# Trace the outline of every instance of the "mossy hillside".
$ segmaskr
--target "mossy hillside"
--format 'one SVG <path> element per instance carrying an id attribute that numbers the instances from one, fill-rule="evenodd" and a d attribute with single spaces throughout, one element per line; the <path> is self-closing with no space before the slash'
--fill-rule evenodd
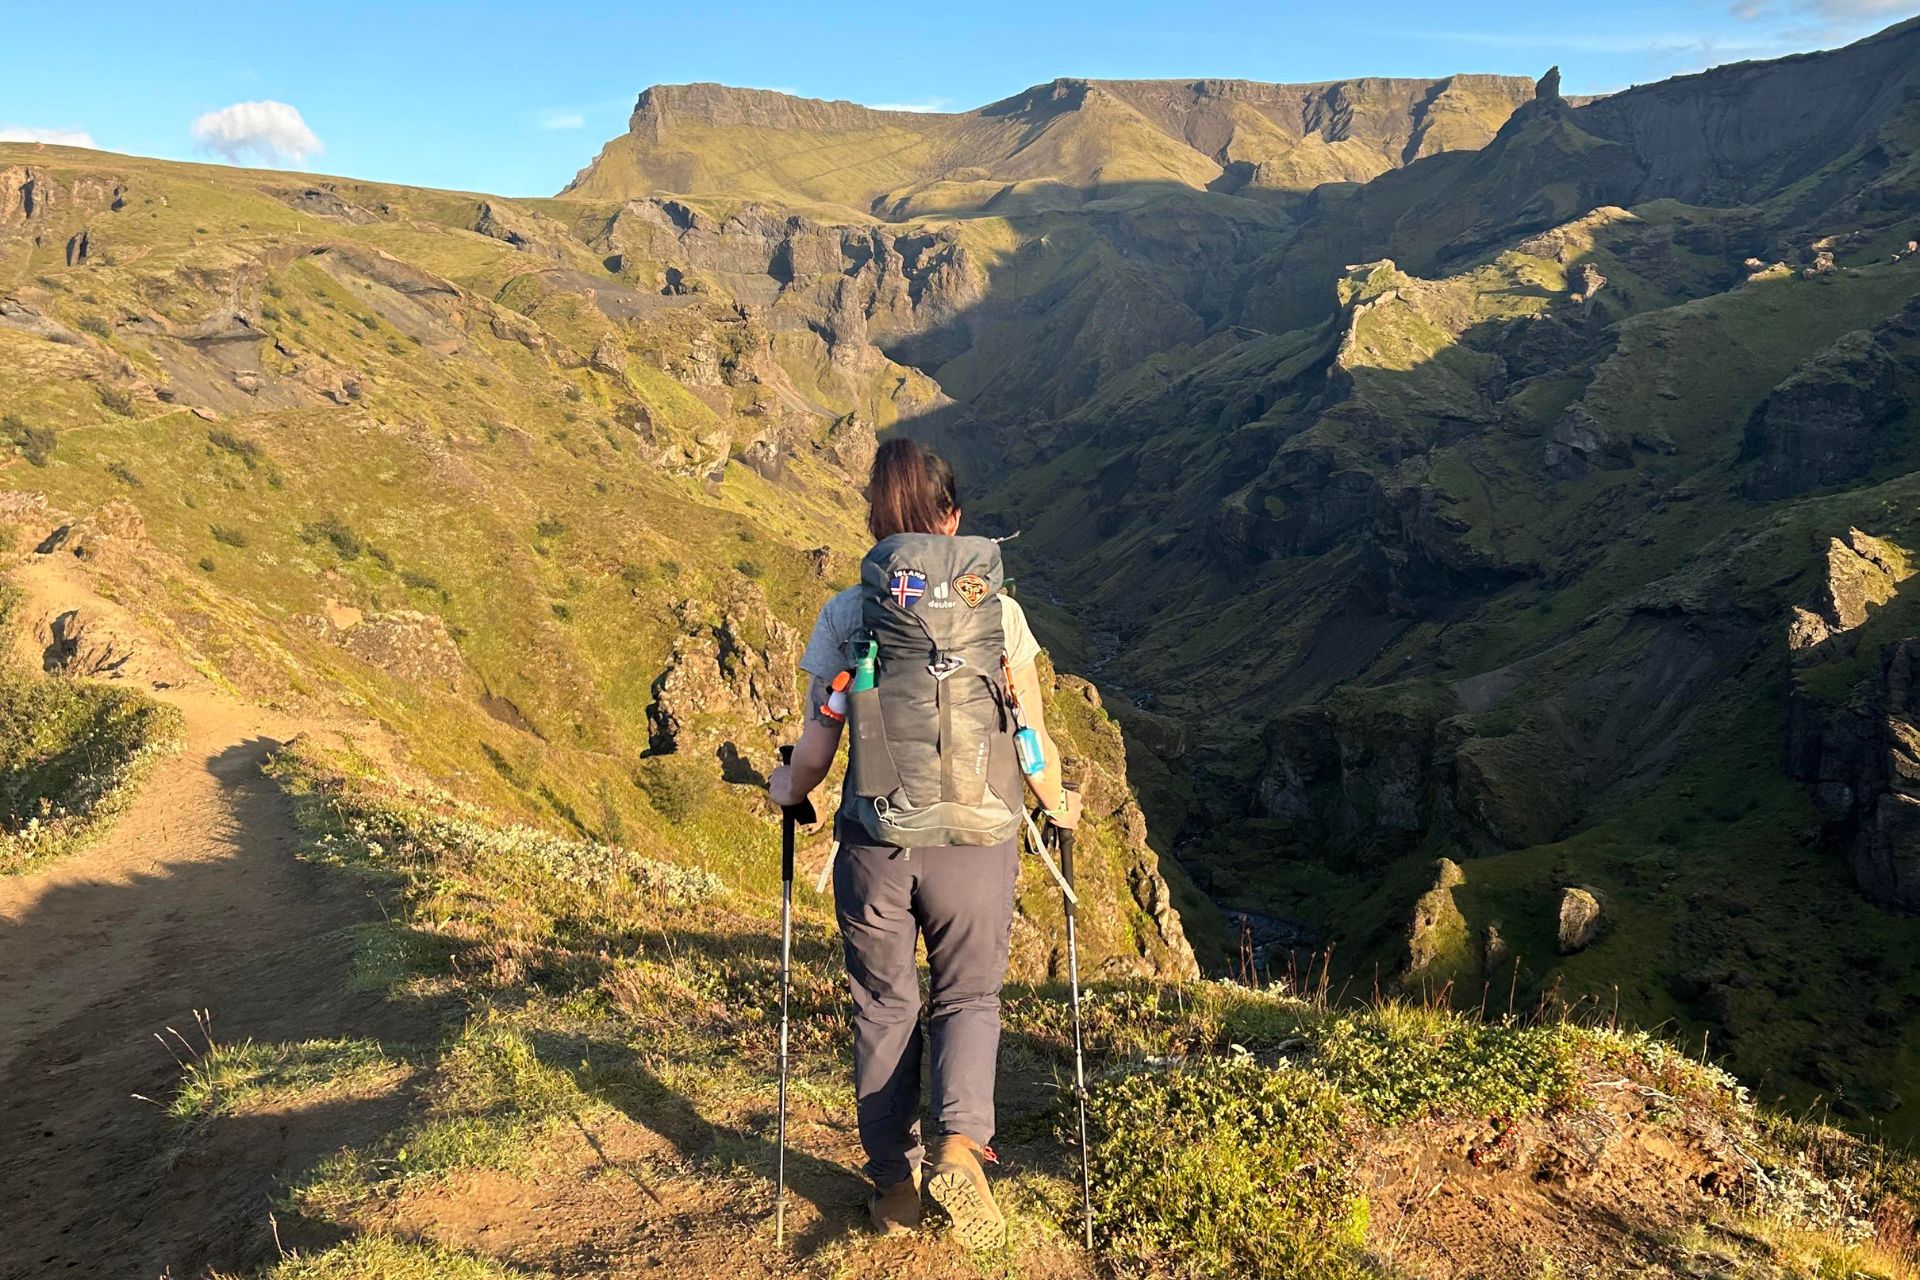
<path id="1" fill-rule="evenodd" d="M 1507 674 L 1500 708 L 1464 723 L 1486 741 L 1488 777 L 1521 805 L 1508 827 L 1535 834 L 1509 853 L 1434 838 L 1365 880 L 1340 874 L 1288 824 L 1210 809 L 1224 823 L 1192 849 L 1203 885 L 1238 905 L 1326 926 L 1334 946 L 1334 989 L 1367 990 L 1407 964 L 1407 921 L 1437 855 L 1460 858 L 1468 883 L 1453 893 L 1469 926 L 1453 999 L 1530 1008 L 1543 999 L 1615 1007 L 1642 1025 L 1671 1024 L 1795 1106 L 1820 1098 L 1905 1131 L 1900 1111 L 1883 1110 L 1911 1092 L 1903 1024 L 1910 974 L 1876 972 L 1862 985 L 1845 961 L 1811 960 L 1794 938 L 1868 931 L 1890 955 L 1908 951 L 1907 922 L 1869 912 L 1842 869 L 1810 846 L 1816 820 L 1801 788 L 1784 774 L 1784 617 L 1809 594 L 1828 539 L 1853 525 L 1899 535 L 1908 525 L 1908 479 L 1759 508 L 1740 496 L 1740 424 L 1768 390 L 1835 337 L 1897 312 L 1915 285 L 1899 263 L 1751 284 L 1675 307 L 1668 276 L 1634 274 L 1637 215 L 1621 222 L 1600 308 L 1620 279 L 1644 307 L 1591 339 L 1596 377 L 1569 371 L 1557 396 L 1606 408 L 1620 395 L 1622 431 L 1678 423 L 1623 465 L 1544 479 L 1540 428 L 1518 430 L 1504 412 L 1385 472 L 1392 483 L 1416 475 L 1444 491 L 1451 538 L 1524 577 L 1476 599 L 1470 617 L 1353 636 L 1378 648 L 1361 680 L 1375 689 L 1403 674 Z M 1152 586 L 1115 610 L 1132 633 L 1107 672 L 1205 733 L 1236 723 L 1214 698 L 1267 676 L 1295 697 L 1314 697 L 1299 681 L 1332 602 L 1306 585 L 1341 580 L 1284 557 L 1237 573 L 1234 593 L 1207 604 L 1178 545 L 1191 510 L 1178 488 L 1206 467 L 1196 433 L 1177 473 L 1080 454 L 1049 477 L 1055 488 L 1107 478 L 1097 505 L 1118 512 L 1155 510 L 1151 522 L 1119 516 L 1110 541 L 1130 546 L 1129 587 Z M 1567 751 L 1551 710 L 1610 670 L 1629 670 L 1654 650 L 1661 615 L 1698 619 L 1729 645 L 1723 677 L 1697 704 L 1683 740 L 1617 795 L 1576 788 L 1576 822 L 1529 779 Z M 1375 299 L 1356 329 L 1386 362 L 1401 361 L 1389 416 L 1322 419 L 1315 447 L 1345 450 L 1350 465 L 1380 471 L 1353 442 L 1364 429 L 1406 448 L 1425 405 L 1459 405 L 1460 378 L 1421 356 L 1449 328 L 1427 324 L 1453 294 L 1376 268 L 1359 276 L 1359 296 Z M 1612 930 L 1588 952 L 1560 960 L 1553 925 L 1558 892 L 1571 882 L 1600 887 Z M 1811 674 L 1826 698 L 1844 700 L 1906 617 L 1897 603 L 1847 663 Z M 1093 558 L 1102 543 L 1087 508 L 1055 504 L 1051 534 Z M 1242 749 L 1212 760 L 1220 787 L 1251 785 Z M 1484 970 L 1479 950 L 1496 924 L 1510 960 Z M 1654 209 L 1644 223 L 1664 233 L 1681 213 Z M 1322 558 L 1355 568 L 1366 561 L 1343 548 Z M 1497 329 L 1460 340 L 1503 350 Z M 1156 410 L 1150 387 L 1129 414 Z M 1181 404 L 1197 398 L 1172 369 Z M 1192 502 L 1222 487 L 1191 484 Z"/>
<path id="2" fill-rule="evenodd" d="M 1380 469 L 1370 456 L 1406 457 L 1380 477 L 1392 490 L 1431 486 L 1460 546 L 1493 565 L 1534 565 L 1544 557 L 1536 527 L 1549 501 L 1530 480 L 1534 443 L 1460 430 L 1462 421 L 1499 422 L 1502 380 L 1494 334 L 1519 318 L 1560 313 L 1570 261 L 1593 260 L 1619 282 L 1618 292 L 1601 292 L 1595 333 L 1607 317 L 1671 301 L 1672 285 L 1643 275 L 1630 264 L 1634 236 L 1649 234 L 1643 219 L 1615 210 L 1522 245 L 1457 276 L 1426 282 L 1382 263 L 1357 271 L 1348 286 L 1352 333 L 1340 340 L 1323 328 L 1232 343 L 1223 337 L 1158 357 L 1109 387 L 1056 431 L 1057 450 L 1034 450 L 995 496 L 1010 521 L 1028 522 L 1093 585 L 1098 603 L 1126 620 L 1133 642 L 1113 674 L 1124 683 L 1181 699 L 1186 714 L 1204 716 L 1205 694 L 1182 687 L 1189 668 L 1219 673 L 1213 687 L 1243 690 L 1239 669 L 1283 674 L 1300 663 L 1315 628 L 1300 612 L 1332 601 L 1302 600 L 1301 585 L 1322 580 L 1308 564 L 1274 561 L 1238 577 L 1230 594 L 1206 564 L 1215 546 L 1191 526 L 1192 513 L 1216 507 L 1246 510 L 1238 522 L 1255 526 L 1289 519 L 1288 504 L 1265 478 L 1248 485 L 1249 464 L 1264 458 L 1272 475 L 1293 455 L 1330 451 L 1357 472 Z M 1348 389 L 1329 413 L 1321 373 L 1329 359 L 1345 374 Z M 1177 629 L 1203 647 L 1199 652 L 1168 652 L 1159 635 Z M 1228 619 L 1218 628 L 1181 625 L 1214 609 Z M 1274 612 L 1290 616 L 1281 631 L 1299 647 L 1275 645 Z"/>
<path id="3" fill-rule="evenodd" d="M 1206 765 L 1221 794 L 1201 804 L 1218 825 L 1184 854 L 1200 863 L 1199 882 L 1237 905 L 1325 925 L 1338 957 L 1333 985 L 1363 991 L 1406 966 L 1406 923 L 1439 855 L 1461 858 L 1468 882 L 1454 892 L 1469 928 L 1454 999 L 1529 1008 L 1543 998 L 1614 1006 L 1646 1026 L 1669 1020 L 1775 1096 L 1835 1099 L 1857 1117 L 1909 1094 L 1901 1014 L 1909 976 L 1879 973 L 1862 985 L 1843 962 L 1808 961 L 1795 904 L 1812 903 L 1816 937 L 1847 935 L 1857 917 L 1892 955 L 1909 950 L 1905 922 L 1874 915 L 1809 839 L 1817 823 L 1800 787 L 1784 776 L 1784 615 L 1810 593 L 1828 539 L 1849 528 L 1904 529 L 1912 484 L 1877 472 L 1851 491 L 1764 506 L 1742 497 L 1741 426 L 1760 399 L 1834 339 L 1896 313 L 1916 288 L 1907 264 L 1859 261 L 1830 274 L 1741 284 L 1713 212 L 1667 204 L 1582 221 L 1431 281 L 1377 264 L 1355 275 L 1351 397 L 1326 409 L 1310 363 L 1289 366 L 1285 343 L 1261 337 L 1217 353 L 1208 342 L 1145 365 L 1084 423 L 1100 442 L 1033 450 L 1034 477 L 1010 482 L 1010 523 L 1041 511 L 1033 527 L 1068 555 L 1077 594 L 1123 637 L 1102 675 L 1219 741 Z M 1501 705 L 1464 721 L 1493 790 L 1518 804 L 1503 825 L 1525 843 L 1505 852 L 1437 837 L 1365 879 L 1340 873 L 1286 823 L 1244 818 L 1250 753 L 1227 736 L 1252 726 L 1250 690 L 1310 702 L 1340 678 L 1377 688 L 1416 674 L 1491 677 Z M 1332 456 L 1334 477 L 1364 476 L 1389 494 L 1419 494 L 1443 520 L 1410 532 L 1389 505 L 1360 526 L 1426 568 L 1388 582 L 1418 584 L 1435 569 L 1484 573 L 1437 618 L 1342 625 L 1350 588 L 1380 566 L 1350 543 L 1305 556 L 1257 542 L 1251 558 L 1231 539 L 1275 510 L 1274 499 L 1228 487 L 1266 459 L 1306 451 Z M 1659 618 L 1690 619 L 1722 649 L 1720 675 L 1685 718 L 1689 727 L 1614 795 L 1591 783 L 1561 788 L 1576 804 L 1535 804 L 1534 772 L 1593 768 L 1567 752 L 1566 699 L 1672 649 Z M 1554 474 L 1541 468 L 1546 442 L 1568 406 L 1584 408 L 1624 445 L 1618 459 Z M 1553 930 L 1558 890 L 1573 882 L 1601 888 L 1612 930 L 1588 952 L 1561 960 Z M 1502 384 L 1489 352 L 1518 370 L 1540 367 L 1513 319 L 1533 313 L 1572 331 L 1557 369 Z M 1906 614 L 1891 606 L 1850 663 L 1814 673 L 1826 697 L 1842 701 Z M 1587 318 L 1563 294 L 1583 260 L 1608 278 Z M 1522 967 L 1481 968 L 1486 927 L 1495 925 Z M 1367 656 L 1343 670 L 1331 634 Z M 1221 411 L 1265 417 L 1223 434 Z M 1265 384 L 1261 361 L 1293 381 Z"/>

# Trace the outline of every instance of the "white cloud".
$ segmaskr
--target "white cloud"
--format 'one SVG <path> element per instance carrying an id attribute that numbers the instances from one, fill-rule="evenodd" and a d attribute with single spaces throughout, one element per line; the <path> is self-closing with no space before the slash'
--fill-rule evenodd
<path id="1" fill-rule="evenodd" d="M 191 126 L 192 137 L 200 145 L 237 164 L 247 157 L 299 166 L 324 148 L 293 105 L 268 100 L 237 103 L 202 115 Z"/>
<path id="2" fill-rule="evenodd" d="M 87 131 L 56 128 L 39 128 L 9 125 L 0 127 L 0 142 L 36 142 L 92 149 L 96 149 L 96 143 Z"/>
<path id="3" fill-rule="evenodd" d="M 1743 56 L 1770 51 L 1775 42 L 1755 40 L 1725 40 L 1702 34 L 1681 32 L 1574 35 L 1540 32 L 1476 30 L 1440 30 L 1415 33 L 1418 38 L 1464 44 L 1559 53 L 1587 53 L 1605 55 L 1639 54 L 1668 57 L 1682 53 L 1714 57 Z"/>
<path id="4" fill-rule="evenodd" d="M 562 130 L 579 129 L 585 126 L 585 116 L 580 112 L 555 108 L 549 108 L 540 113 L 539 124 L 542 129 L 551 130 Z"/>
<path id="5" fill-rule="evenodd" d="M 941 113 L 950 110 L 953 105 L 953 99 L 942 97 L 935 97 L 916 102 L 864 104 L 874 110 L 916 113 Z"/>
<path id="6" fill-rule="evenodd" d="M 1752 21 L 1787 14 L 1808 15 L 1838 23 L 1875 22 L 1888 22 L 1911 15 L 1920 9 L 1912 0 L 1734 0 L 1730 10 L 1736 18 Z"/>

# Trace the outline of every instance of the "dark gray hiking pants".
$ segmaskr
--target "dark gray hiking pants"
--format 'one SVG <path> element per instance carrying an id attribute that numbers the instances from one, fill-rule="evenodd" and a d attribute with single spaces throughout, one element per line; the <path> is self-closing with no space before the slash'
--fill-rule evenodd
<path id="1" fill-rule="evenodd" d="M 994 1092 L 1000 1029 L 1000 991 L 1008 959 L 1018 861 L 1015 840 L 994 846 L 907 849 L 843 842 L 834 871 L 835 899 L 854 1005 L 854 1068 L 859 1134 L 868 1158 L 867 1173 L 882 1187 L 909 1177 L 923 1156 L 919 1122 L 922 1054 L 921 995 L 916 966 L 916 936 L 925 935 L 930 975 L 931 1108 L 935 1134 L 960 1134 L 987 1146 L 995 1133 Z"/>

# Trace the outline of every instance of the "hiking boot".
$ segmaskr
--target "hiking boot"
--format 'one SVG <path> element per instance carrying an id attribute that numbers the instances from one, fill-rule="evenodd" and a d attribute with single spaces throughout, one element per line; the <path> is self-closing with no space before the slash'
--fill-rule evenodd
<path id="1" fill-rule="evenodd" d="M 928 1198 L 949 1217 L 953 1234 L 968 1248 L 977 1251 L 997 1247 L 1005 1243 L 1006 1221 L 994 1200 L 981 1163 L 982 1154 L 991 1162 L 993 1153 L 963 1135 L 942 1135 L 933 1143 L 928 1163 L 931 1169 L 925 1188 Z"/>
<path id="2" fill-rule="evenodd" d="M 910 1177 L 885 1188 L 878 1188 L 869 1196 L 868 1206 L 874 1227 L 879 1234 L 890 1236 L 911 1234 L 917 1230 L 922 1221 L 922 1201 L 916 1178 Z"/>

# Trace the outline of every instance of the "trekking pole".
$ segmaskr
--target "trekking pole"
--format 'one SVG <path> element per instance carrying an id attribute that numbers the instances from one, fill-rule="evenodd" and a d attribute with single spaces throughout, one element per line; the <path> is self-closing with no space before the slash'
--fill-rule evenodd
<path id="1" fill-rule="evenodd" d="M 1084 1241 L 1089 1252 L 1094 1246 L 1090 1178 L 1090 1155 L 1088 1141 L 1087 1101 L 1077 956 L 1077 898 L 1072 889 L 1074 844 L 1075 834 L 1073 829 L 1050 827 L 1059 855 L 1067 933 L 1071 1012 L 1074 1046 L 1075 1092 L 1077 1102 L 1083 1208 Z M 1064 790 L 1077 791 L 1076 784 L 1063 783 Z"/>
<path id="2" fill-rule="evenodd" d="M 776 1246 L 784 1249 L 784 1200 L 789 1051 L 789 1000 L 791 972 L 792 912 L 795 859 L 796 828 L 799 823 L 813 824 L 818 818 L 809 798 L 802 797 L 798 804 L 782 806 L 782 882 L 778 1085 L 776 1225 Z M 783 745 L 778 749 L 782 764 L 791 767 L 792 745 Z"/>

